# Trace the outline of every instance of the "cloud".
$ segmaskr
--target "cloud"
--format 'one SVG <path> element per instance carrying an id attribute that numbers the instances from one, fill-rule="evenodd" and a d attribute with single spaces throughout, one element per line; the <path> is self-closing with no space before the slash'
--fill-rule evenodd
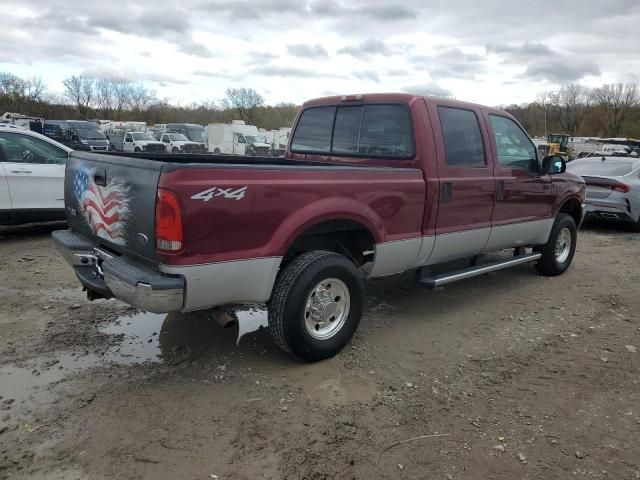
<path id="1" fill-rule="evenodd" d="M 556 50 L 545 44 L 524 42 L 520 45 L 498 44 L 489 44 L 485 47 L 488 53 L 497 55 L 502 57 L 506 63 L 524 67 L 523 72 L 517 77 L 524 80 L 542 80 L 557 84 L 571 83 L 578 81 L 587 76 L 599 76 L 601 72 L 600 67 L 593 60 L 577 54 Z"/>
<path id="2" fill-rule="evenodd" d="M 287 53 L 292 56 L 303 58 L 316 59 L 325 59 L 330 57 L 326 49 L 322 45 L 318 44 L 313 45 L 303 44 L 293 44 L 287 46 Z"/>
<path id="3" fill-rule="evenodd" d="M 485 70 L 485 58 L 479 55 L 466 53 L 458 48 L 449 48 L 433 55 L 415 55 L 411 57 L 411 61 L 418 70 L 425 70 L 434 78 L 451 78 L 470 79 L 474 78 L 476 74 Z"/>
<path id="4" fill-rule="evenodd" d="M 317 71 L 313 70 L 307 70 L 295 67 L 279 66 L 265 65 L 263 66 L 259 66 L 252 69 L 252 73 L 256 75 L 268 76 L 283 77 L 313 78 L 319 76 Z"/>
<path id="5" fill-rule="evenodd" d="M 384 22 L 392 22 L 396 21 L 416 18 L 418 15 L 418 10 L 405 4 L 371 4 L 354 6 L 333 0 L 318 0 L 313 2 L 309 5 L 309 9 L 312 15 L 340 19 L 348 18 L 349 17 L 359 19 L 372 19 Z"/>
<path id="6" fill-rule="evenodd" d="M 452 92 L 435 82 L 432 81 L 422 84 L 407 86 L 402 89 L 403 92 L 417 95 L 426 96 L 453 97 Z"/>
<path id="7" fill-rule="evenodd" d="M 382 40 L 369 39 L 359 44 L 347 46 L 342 48 L 337 51 L 338 54 L 344 54 L 354 56 L 352 57 L 367 58 L 376 55 L 388 56 L 392 54 L 391 50 Z"/>
<path id="8" fill-rule="evenodd" d="M 108 66 L 99 66 L 86 69 L 80 73 L 83 75 L 97 78 L 110 79 L 122 79 L 135 82 L 144 81 L 151 81 L 166 84 L 184 85 L 189 83 L 188 80 L 182 77 L 175 77 L 169 74 L 151 72 L 149 71 L 140 71 L 128 68 L 120 68 Z"/>
<path id="9" fill-rule="evenodd" d="M 366 70 L 362 71 L 358 71 L 353 73 L 353 77 L 363 80 L 369 80 L 373 81 L 377 83 L 380 83 L 380 78 L 377 72 L 373 70 Z"/>

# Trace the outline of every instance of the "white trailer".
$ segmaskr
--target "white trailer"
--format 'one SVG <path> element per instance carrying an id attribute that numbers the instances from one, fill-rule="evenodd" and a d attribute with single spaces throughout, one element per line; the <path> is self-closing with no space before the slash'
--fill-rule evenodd
<path id="1" fill-rule="evenodd" d="M 217 155 L 224 154 L 258 156 L 269 156 L 271 148 L 267 142 L 263 132 L 259 132 L 258 127 L 251 125 L 246 125 L 244 121 L 239 120 L 235 120 L 230 124 L 216 123 L 210 124 L 206 127 L 205 138 L 207 151 Z"/>

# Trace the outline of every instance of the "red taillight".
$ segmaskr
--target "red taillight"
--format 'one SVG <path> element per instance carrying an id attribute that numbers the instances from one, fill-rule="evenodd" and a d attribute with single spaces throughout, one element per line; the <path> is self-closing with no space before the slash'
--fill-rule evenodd
<path id="1" fill-rule="evenodd" d="M 619 192 L 625 193 L 629 192 L 631 188 L 629 185 L 625 184 L 618 184 L 614 186 L 613 185 L 612 189 Z"/>
<path id="2" fill-rule="evenodd" d="M 179 199 L 174 192 L 160 188 L 158 188 L 155 223 L 156 227 L 156 244 L 157 250 L 174 253 L 181 250 L 184 244 L 184 238 L 182 216 L 182 211 Z"/>

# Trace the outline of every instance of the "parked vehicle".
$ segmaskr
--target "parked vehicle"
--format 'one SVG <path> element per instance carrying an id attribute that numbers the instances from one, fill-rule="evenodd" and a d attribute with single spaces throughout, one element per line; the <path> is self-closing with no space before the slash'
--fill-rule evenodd
<path id="1" fill-rule="evenodd" d="M 65 166 L 71 149 L 38 133 L 12 126 L 0 126 L 0 224 L 5 225 L 54 220 L 64 220 L 64 180 Z"/>
<path id="2" fill-rule="evenodd" d="M 164 133 L 178 133 L 184 135 L 188 140 L 199 144 L 202 152 L 206 152 L 205 141 L 205 129 L 202 125 L 183 123 L 169 123 L 165 125 Z"/>
<path id="3" fill-rule="evenodd" d="M 239 120 L 235 120 L 230 124 L 217 123 L 208 125 L 206 131 L 206 146 L 208 151 L 216 155 L 222 154 L 229 155 L 256 156 L 270 156 L 270 152 L 271 148 L 267 141 L 266 137 L 260 132 L 256 126 L 250 125 L 246 125 L 244 121 Z"/>
<path id="4" fill-rule="evenodd" d="M 289 148 L 284 159 L 255 158 L 251 163 L 241 156 L 199 158 L 186 163 L 176 156 L 127 159 L 126 155 L 94 156 L 73 152 L 67 170 L 66 194 L 69 230 L 54 232 L 55 243 L 76 272 L 90 299 L 114 297 L 151 312 L 190 311 L 237 303 L 268 303 L 268 328 L 280 348 L 310 362 L 332 356 L 345 346 L 358 327 L 364 304 L 364 279 L 417 269 L 421 283 L 434 287 L 532 261 L 543 275 L 560 275 L 572 264 L 586 189 L 581 177 L 565 172 L 566 162 L 559 156 L 542 158 L 522 127 L 506 112 L 469 103 L 403 94 L 370 94 L 317 99 L 303 104 L 295 123 Z M 473 261 L 468 268 L 436 274 L 429 267 L 467 258 Z M 486 262 L 481 255 L 512 248 L 515 256 Z M 97 192 L 115 199 L 106 206 L 88 204 Z M 256 327 L 250 319 L 238 319 L 240 335 Z"/>
<path id="5" fill-rule="evenodd" d="M 574 160 L 568 166 L 568 170 L 575 174 L 582 176 L 586 183 L 586 215 L 606 220 L 626 223 L 635 231 L 640 232 L 640 159 L 633 157 L 626 158 L 598 156 Z"/>
<path id="6" fill-rule="evenodd" d="M 160 138 L 163 147 L 163 151 L 170 153 L 202 153 L 201 145 L 198 143 L 190 141 L 187 137 L 179 133 L 163 133 Z"/>
<path id="7" fill-rule="evenodd" d="M 110 143 L 103 131 L 94 122 L 84 121 L 46 120 L 43 127 L 43 134 L 48 137 L 56 141 L 65 145 L 74 150 L 105 152 L 110 150 Z"/>
<path id="8" fill-rule="evenodd" d="M 144 132 L 137 131 L 133 132 L 128 132 L 124 135 L 122 151 L 127 152 L 165 152 L 165 145 L 161 142 L 157 141 L 150 133 Z"/>
<path id="9" fill-rule="evenodd" d="M 266 143 L 270 144 L 271 152 L 272 156 L 282 156 L 284 155 L 291 130 L 291 128 L 287 127 L 283 127 L 277 130 L 273 130 L 262 132 L 261 130 L 260 134 L 266 136 Z"/>
<path id="10" fill-rule="evenodd" d="M 43 118 L 26 116 L 18 113 L 6 112 L 0 117 L 0 126 L 13 125 L 18 128 L 33 131 L 42 134 L 42 129 L 44 120 Z"/>

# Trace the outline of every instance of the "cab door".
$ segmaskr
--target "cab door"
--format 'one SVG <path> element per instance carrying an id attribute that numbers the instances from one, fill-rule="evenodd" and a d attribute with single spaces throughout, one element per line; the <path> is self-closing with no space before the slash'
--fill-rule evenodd
<path id="1" fill-rule="evenodd" d="M 551 176 L 541 173 L 541 165 L 536 147 L 518 123 L 506 116 L 495 113 L 487 113 L 486 117 L 489 130 L 496 171 L 496 201 L 492 219 L 493 233 L 485 250 L 489 251 L 516 246 L 523 246 L 545 242 L 553 222 L 552 214 L 554 201 Z"/>
<path id="2" fill-rule="evenodd" d="M 489 238 L 491 230 L 491 221 L 496 192 L 493 163 L 491 157 L 481 111 L 471 108 L 462 108 L 445 104 L 440 105 L 434 104 L 429 105 L 431 119 L 438 119 L 432 126 L 436 140 L 436 151 L 439 182 L 439 202 L 435 232 L 435 244 L 428 263 L 433 264 L 476 255 L 481 252 Z"/>
<path id="3" fill-rule="evenodd" d="M 67 152 L 43 140 L 29 135 L 5 132 L 0 132 L 0 154 L 6 177 L 7 184 L 12 207 L 15 213 L 19 210 L 33 211 L 56 210 L 64 211 L 64 182 L 65 166 L 68 156 Z"/>

